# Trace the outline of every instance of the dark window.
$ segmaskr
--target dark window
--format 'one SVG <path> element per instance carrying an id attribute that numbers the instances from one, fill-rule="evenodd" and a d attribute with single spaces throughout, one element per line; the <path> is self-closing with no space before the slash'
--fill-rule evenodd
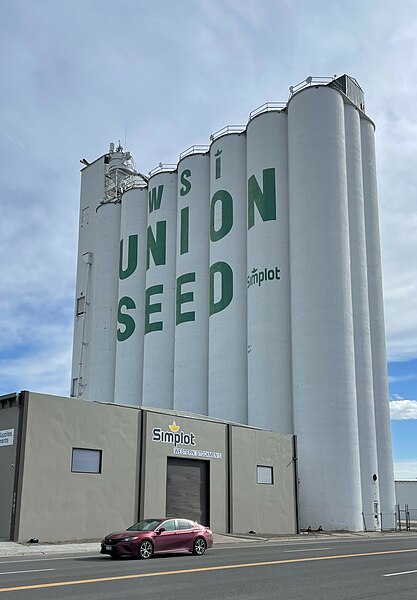
<path id="1" fill-rule="evenodd" d="M 178 519 L 177 521 L 179 530 L 191 529 L 194 527 L 194 523 L 188 520 L 184 519 Z"/>
<path id="2" fill-rule="evenodd" d="M 71 472 L 76 473 L 90 473 L 97 474 L 101 473 L 102 451 L 96 449 L 74 448 L 72 450 Z"/>
<path id="3" fill-rule="evenodd" d="M 163 528 L 167 531 L 172 531 L 176 530 L 175 520 L 173 519 L 169 520 L 168 520 L 161 524 L 162 529 Z"/>
<path id="4" fill-rule="evenodd" d="M 85 297 L 83 296 L 81 296 L 77 298 L 76 313 L 77 317 L 85 312 Z"/>
<path id="5" fill-rule="evenodd" d="M 146 519 L 135 524 L 128 528 L 127 531 L 153 531 L 161 522 L 160 520 Z"/>

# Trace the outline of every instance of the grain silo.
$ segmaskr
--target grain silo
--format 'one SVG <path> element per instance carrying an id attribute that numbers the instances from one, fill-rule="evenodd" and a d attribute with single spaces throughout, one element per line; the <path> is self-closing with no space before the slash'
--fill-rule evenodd
<path id="1" fill-rule="evenodd" d="M 129 178 L 137 176 L 130 155 L 120 147 L 83 169 L 80 211 L 80 230 L 72 382 L 72 395 L 80 398 L 190 412 L 298 436 L 300 527 L 361 530 L 392 526 L 395 501 L 389 419 L 373 123 L 364 112 L 364 95 L 356 80 L 346 76 L 326 79 L 310 78 L 290 88 L 290 99 L 283 103 L 267 103 L 251 113 L 247 127 L 226 127 L 210 137 L 210 146 L 194 147 L 182 154 L 178 164 L 159 167 L 129 190 Z"/>

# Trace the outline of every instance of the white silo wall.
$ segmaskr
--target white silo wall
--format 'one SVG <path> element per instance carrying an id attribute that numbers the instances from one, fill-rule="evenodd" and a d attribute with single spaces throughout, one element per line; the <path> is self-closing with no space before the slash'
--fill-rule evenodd
<path id="1" fill-rule="evenodd" d="M 362 507 L 366 528 L 371 530 L 379 527 L 379 518 L 375 519 L 374 512 L 379 513 L 379 491 L 378 475 L 377 451 L 373 391 L 372 360 L 368 295 L 366 245 L 365 228 L 364 201 L 363 193 L 360 121 L 358 108 L 346 103 L 345 108 L 345 128 L 349 218 L 351 276 L 352 290 L 356 385 L 361 476 Z"/>
<path id="2" fill-rule="evenodd" d="M 210 150 L 210 280 L 209 337 L 209 414 L 215 417 L 247 424 L 247 372 L 246 283 L 246 134 L 227 134 L 213 141 Z"/>
<path id="3" fill-rule="evenodd" d="M 373 380 L 378 461 L 379 473 L 379 484 L 381 508 L 383 515 L 383 527 L 394 527 L 393 513 L 395 509 L 395 496 L 389 409 L 384 316 L 382 282 L 382 276 L 377 195 L 374 130 L 373 124 L 365 118 L 361 118 L 362 162 L 365 211 L 365 224 L 367 251 L 368 287 L 371 333 Z"/>
<path id="4" fill-rule="evenodd" d="M 293 96 L 288 107 L 290 238 L 294 425 L 298 440 L 299 491 L 301 527 L 358 530 L 362 529 L 360 475 L 355 377 L 352 304 L 350 273 L 349 236 L 343 98 L 337 91 L 326 87 L 311 87 Z"/>
<path id="5" fill-rule="evenodd" d="M 97 211 L 95 253 L 93 259 L 94 287 L 91 344 L 90 369 L 90 376 L 87 390 L 89 399 L 104 402 L 114 402 L 114 383 L 116 348 L 116 322 L 118 287 L 119 252 L 120 232 L 120 218 L 121 208 L 120 203 L 105 203 L 98 206 Z"/>
<path id="6" fill-rule="evenodd" d="M 287 111 L 262 113 L 250 121 L 247 127 L 248 226 L 247 237 L 247 252 L 248 394 L 248 424 L 285 433 L 293 433 L 290 292 L 288 194 Z"/>
<path id="7" fill-rule="evenodd" d="M 145 290 L 148 189 L 144 187 L 130 189 L 123 194 L 121 204 L 121 228 L 119 258 L 119 271 L 118 320 L 116 336 L 115 403 L 138 405 L 142 403 L 144 327 L 144 310 Z"/>
<path id="8" fill-rule="evenodd" d="M 210 159 L 208 154 L 193 154 L 185 157 L 178 165 L 176 274 L 176 313 L 174 375 L 174 409 L 208 415 L 208 321 L 209 299 L 209 253 Z"/>
<path id="9" fill-rule="evenodd" d="M 93 259 L 95 252 L 95 231 L 97 215 L 96 210 L 99 203 L 104 197 L 105 165 L 103 156 L 81 171 L 81 182 L 78 249 L 73 344 L 72 370 L 71 377 L 71 395 L 84 399 L 88 399 L 88 385 L 90 368 L 91 334 L 93 307 Z M 77 308 L 77 300 L 79 300 L 79 305 Z"/>
<path id="10" fill-rule="evenodd" d="M 143 386 L 142 404 L 145 406 L 171 409 L 173 404 L 174 333 L 175 329 L 175 274 L 177 172 L 161 172 L 151 177 L 148 183 L 148 217 L 146 262 L 148 267 L 146 273 Z"/>

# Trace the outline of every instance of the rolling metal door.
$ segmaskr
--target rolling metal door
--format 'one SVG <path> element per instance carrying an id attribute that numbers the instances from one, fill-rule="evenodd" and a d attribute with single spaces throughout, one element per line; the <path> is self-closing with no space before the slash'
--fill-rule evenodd
<path id="1" fill-rule="evenodd" d="M 209 461 L 168 457 L 167 468 L 166 511 L 167 516 L 178 516 L 191 519 L 205 525 L 209 526 Z"/>

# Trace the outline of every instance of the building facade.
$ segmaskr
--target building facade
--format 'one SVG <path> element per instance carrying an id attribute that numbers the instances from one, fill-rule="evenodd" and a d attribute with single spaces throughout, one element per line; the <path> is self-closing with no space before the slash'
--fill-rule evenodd
<path id="1" fill-rule="evenodd" d="M 0 397 L 0 538 L 24 543 L 34 537 L 44 542 L 99 539 L 111 531 L 122 531 L 140 519 L 173 515 L 196 520 L 221 533 L 294 533 L 298 532 L 295 437 L 183 413 L 85 401 L 28 392 Z"/>
<path id="2" fill-rule="evenodd" d="M 109 152 L 82 170 L 79 244 L 71 395 L 79 399 L 196 413 L 298 437 L 300 518 L 301 527 L 322 526 L 326 529 L 379 529 L 381 512 L 385 523 L 394 522 L 395 498 L 389 416 L 373 121 L 364 112 L 364 94 L 354 79 L 344 76 L 326 81 L 310 79 L 290 89 L 289 102 L 264 105 L 251 114 L 247 126 L 227 127 L 211 136 L 209 147 L 193 147 L 180 155 L 178 165 L 160 166 L 146 177 L 135 170 L 130 154 L 112 145 Z"/>

